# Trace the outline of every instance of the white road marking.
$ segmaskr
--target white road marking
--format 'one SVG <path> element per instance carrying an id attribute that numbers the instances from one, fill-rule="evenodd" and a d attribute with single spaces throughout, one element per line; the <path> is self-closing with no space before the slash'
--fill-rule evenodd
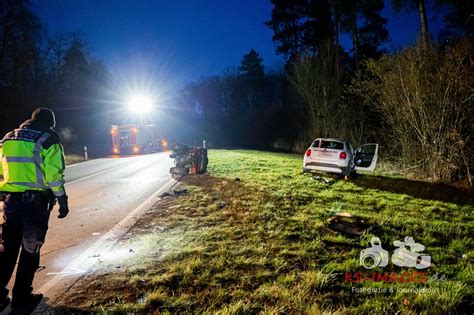
<path id="1" fill-rule="evenodd" d="M 76 166 L 86 163 L 99 160 L 104 159 L 102 158 L 98 158 L 96 159 L 92 159 L 85 161 L 77 163 L 71 165 L 67 165 L 66 168 L 70 168 Z"/>
<path id="2" fill-rule="evenodd" d="M 69 185 L 86 179 L 102 174 L 108 172 L 117 168 L 123 167 L 123 165 L 120 165 L 113 167 L 90 175 L 74 180 L 70 182 L 66 182 L 65 185 Z"/>
<path id="3" fill-rule="evenodd" d="M 84 270 L 76 268 L 69 270 L 64 270 L 60 272 L 55 272 L 47 273 L 47 275 L 56 275 L 67 276 L 81 274 L 85 272 Z"/>
<path id="4" fill-rule="evenodd" d="M 75 210 L 75 212 L 79 213 L 87 211 L 91 209 L 90 207 L 85 207 L 87 208 L 82 208 L 78 210 Z"/>
<path id="5" fill-rule="evenodd" d="M 122 164 L 116 166 L 90 175 L 74 180 L 70 182 L 66 182 L 65 185 L 73 184 L 74 183 L 90 178 L 107 172 L 123 166 Z M 95 160 L 89 160 L 91 161 L 87 161 L 76 164 L 69 166 L 71 167 L 75 165 L 86 163 Z M 101 160 L 99 159 L 94 159 L 97 160 Z"/>
<path id="6" fill-rule="evenodd" d="M 40 288 L 39 291 L 46 295 L 49 291 L 63 279 L 67 275 L 74 270 L 82 270 L 86 272 L 95 264 L 97 263 L 97 260 L 90 257 L 98 252 L 105 253 L 110 250 L 113 245 L 141 218 L 144 211 L 150 208 L 155 203 L 158 196 L 172 187 L 178 182 L 171 178 L 167 183 L 154 193 L 147 199 L 130 213 L 109 231 L 97 240 L 96 242 L 77 257 L 66 267 Z"/>

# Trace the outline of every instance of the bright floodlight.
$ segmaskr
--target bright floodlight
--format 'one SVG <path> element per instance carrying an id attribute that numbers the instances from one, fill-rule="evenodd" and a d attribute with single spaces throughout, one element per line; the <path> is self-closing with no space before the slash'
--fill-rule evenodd
<path id="1" fill-rule="evenodd" d="M 149 112 L 152 108 L 152 100 L 150 96 L 146 95 L 136 95 L 129 98 L 128 105 L 130 111 L 142 113 Z"/>

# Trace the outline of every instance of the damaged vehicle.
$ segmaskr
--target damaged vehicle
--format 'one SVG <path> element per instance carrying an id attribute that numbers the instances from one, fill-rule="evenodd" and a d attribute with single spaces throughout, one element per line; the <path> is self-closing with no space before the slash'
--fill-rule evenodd
<path id="1" fill-rule="evenodd" d="M 372 143 L 365 144 L 354 150 L 351 144 L 347 140 L 328 138 L 316 138 L 305 153 L 303 163 L 303 172 L 308 172 L 313 170 L 340 174 L 346 176 L 357 171 L 374 171 L 375 169 L 378 156 L 378 144 Z"/>

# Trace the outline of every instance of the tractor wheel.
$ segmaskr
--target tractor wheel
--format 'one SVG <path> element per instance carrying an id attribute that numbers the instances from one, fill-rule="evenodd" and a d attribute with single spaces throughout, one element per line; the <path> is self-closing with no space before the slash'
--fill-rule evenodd
<path id="1" fill-rule="evenodd" d="M 205 174 L 207 171 L 208 162 L 208 158 L 206 157 L 204 157 L 201 165 L 201 174 Z"/>

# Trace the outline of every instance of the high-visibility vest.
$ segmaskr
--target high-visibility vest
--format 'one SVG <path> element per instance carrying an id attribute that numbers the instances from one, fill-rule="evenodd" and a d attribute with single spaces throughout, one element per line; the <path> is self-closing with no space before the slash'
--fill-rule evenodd
<path id="1" fill-rule="evenodd" d="M 65 194 L 64 183 L 64 172 L 65 166 L 63 149 L 58 137 L 46 131 L 24 128 L 19 128 L 7 134 L 0 143 L 0 155 L 1 159 L 0 170 L 0 175 L 3 175 L 3 179 L 0 183 L 0 191 L 7 192 L 24 192 L 28 190 L 32 190 L 43 191 L 51 189 L 55 196 L 59 197 Z"/>

